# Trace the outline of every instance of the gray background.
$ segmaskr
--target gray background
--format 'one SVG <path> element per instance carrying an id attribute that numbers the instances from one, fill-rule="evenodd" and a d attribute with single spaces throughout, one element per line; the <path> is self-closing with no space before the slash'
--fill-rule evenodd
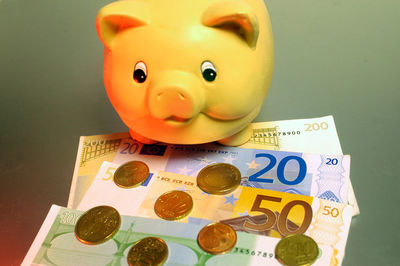
<path id="1" fill-rule="evenodd" d="M 398 265 L 399 213 L 398 201 L 399 177 L 396 171 L 399 164 L 398 149 L 399 123 L 400 1 L 378 0 L 267 0 L 273 26 L 275 43 L 275 72 L 271 88 L 262 110 L 256 121 L 265 121 L 316 117 L 330 114 L 334 116 L 344 153 L 352 155 L 351 176 L 362 214 L 353 220 L 348 240 L 344 265 Z M 110 1 L 88 0 L 0 0 L 0 148 L 0 265 L 15 265 L 21 262 L 40 227 L 52 203 L 66 206 L 73 172 L 79 136 L 126 131 L 107 98 L 102 81 L 102 45 L 96 35 L 94 23 L 98 9 Z"/>

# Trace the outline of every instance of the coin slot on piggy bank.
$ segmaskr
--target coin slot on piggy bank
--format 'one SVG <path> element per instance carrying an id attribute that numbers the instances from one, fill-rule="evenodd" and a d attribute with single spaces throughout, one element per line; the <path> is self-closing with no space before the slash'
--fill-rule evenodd
<path id="1" fill-rule="evenodd" d="M 152 0 L 144 1 L 130 0 L 114 2 L 102 8 L 98 14 L 96 24 L 98 34 L 105 47 L 104 56 L 103 72 L 105 87 L 110 100 L 123 122 L 128 126 L 132 138 L 147 144 L 158 142 L 177 144 L 197 144 L 217 141 L 225 145 L 240 145 L 248 141 L 252 133 L 251 123 L 260 111 L 269 88 L 272 76 L 273 62 L 273 41 L 270 20 L 264 1 L 246 0 L 227 0 L 223 1 L 207 0 L 198 1 L 176 0 L 170 1 Z"/>

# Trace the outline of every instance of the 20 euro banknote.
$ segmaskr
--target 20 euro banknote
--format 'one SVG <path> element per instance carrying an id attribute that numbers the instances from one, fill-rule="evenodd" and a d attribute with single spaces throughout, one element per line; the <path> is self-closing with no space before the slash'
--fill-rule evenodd
<path id="1" fill-rule="evenodd" d="M 350 155 L 326 155 L 254 149 L 249 149 L 211 145 L 187 145 L 143 144 L 140 150 L 125 153 L 121 147 L 121 152 L 117 153 L 113 161 L 118 164 L 133 160 L 139 160 L 145 162 L 152 170 L 161 170 L 195 177 L 205 166 L 216 163 L 228 163 L 237 167 L 241 173 L 243 186 L 254 187 L 317 197 L 343 203 L 347 202 L 350 177 Z M 134 140 L 126 139 L 123 143 L 132 147 L 138 145 Z"/>
<path id="2" fill-rule="evenodd" d="M 88 189 L 100 167 L 103 161 L 109 161 L 122 162 L 128 160 L 146 158 L 151 158 L 155 164 L 165 159 L 169 152 L 164 150 L 174 145 L 147 145 L 131 140 L 128 132 L 104 135 L 86 136 L 80 138 L 77 157 L 68 203 L 68 207 L 76 207 L 79 203 Z M 336 130 L 335 124 L 332 116 L 320 117 L 322 118 L 290 120 L 256 123 L 253 124 L 254 130 L 252 139 L 243 146 L 264 149 L 305 152 L 325 154 L 342 154 L 342 152 Z M 352 187 L 351 182 L 348 183 L 348 195 L 346 197 L 350 205 L 354 206 L 355 214 L 359 213 L 358 207 Z M 228 151 L 226 147 L 214 145 L 214 150 L 219 156 Z M 209 158 L 205 156 L 200 163 L 204 163 L 211 162 Z M 191 145 L 187 147 L 198 148 L 202 147 L 205 145 Z M 265 165 L 267 158 L 257 158 L 260 160 L 265 159 L 264 164 Z M 255 168 L 257 163 L 250 166 Z M 160 154 L 163 154 L 164 158 L 160 158 Z M 276 170 L 279 165 L 274 165 Z M 272 168 L 270 173 L 274 171 Z"/>

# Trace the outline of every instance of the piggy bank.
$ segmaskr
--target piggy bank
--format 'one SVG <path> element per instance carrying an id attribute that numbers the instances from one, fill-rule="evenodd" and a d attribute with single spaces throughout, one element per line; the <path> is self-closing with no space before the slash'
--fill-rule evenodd
<path id="1" fill-rule="evenodd" d="M 244 143 L 250 138 L 252 131 L 251 122 L 259 113 L 269 88 L 272 77 L 273 61 L 273 40 L 269 15 L 263 0 L 130 0 L 114 2 L 102 8 L 98 13 L 96 21 L 97 32 L 105 47 L 103 73 L 105 86 L 109 99 L 122 120 L 129 128 L 132 138 L 145 143 L 160 142 L 176 144 L 197 144 L 217 141 L 225 145 L 239 145 Z"/>

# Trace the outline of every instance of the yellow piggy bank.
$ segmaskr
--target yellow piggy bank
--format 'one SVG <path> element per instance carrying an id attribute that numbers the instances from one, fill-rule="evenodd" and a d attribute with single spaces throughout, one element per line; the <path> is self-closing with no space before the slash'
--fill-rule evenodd
<path id="1" fill-rule="evenodd" d="M 148 144 L 157 141 L 176 144 L 196 144 L 217 141 L 225 145 L 239 145 L 245 143 L 251 136 L 251 123 L 260 111 L 271 82 L 273 65 L 273 40 L 269 16 L 263 0 L 130 0 L 113 2 L 102 8 L 98 13 L 96 21 L 97 32 L 105 47 L 103 72 L 105 87 L 110 100 L 123 122 L 129 127 L 132 138 Z"/>

